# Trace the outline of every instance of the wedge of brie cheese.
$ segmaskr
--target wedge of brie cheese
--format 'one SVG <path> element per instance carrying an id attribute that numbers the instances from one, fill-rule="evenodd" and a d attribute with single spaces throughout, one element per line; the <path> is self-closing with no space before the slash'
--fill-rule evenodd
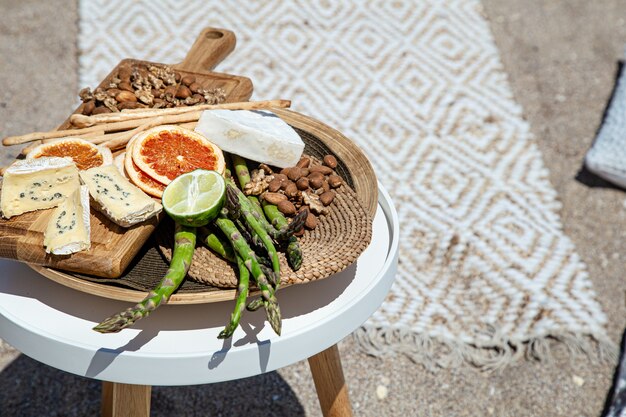
<path id="1" fill-rule="evenodd" d="M 51 216 L 46 230 L 44 234 L 44 244 L 47 253 L 51 253 L 55 255 L 68 255 L 83 250 L 87 250 L 91 247 L 90 231 L 89 190 L 86 186 L 81 186 L 56 207 Z"/>
<path id="2" fill-rule="evenodd" d="M 69 158 L 53 157 L 44 157 L 36 159 L 29 159 L 17 161 L 8 168 L 3 176 L 2 189 L 0 195 L 0 207 L 3 217 L 7 218 L 27 212 L 42 209 L 51 208 L 57 206 L 71 194 L 80 187 L 80 183 L 77 166 Z"/>
<path id="3" fill-rule="evenodd" d="M 195 130 L 204 136 L 223 150 L 256 161 L 283 168 L 296 165 L 302 154 L 305 146 L 302 140 L 295 130 L 275 114 L 269 111 L 227 110 L 207 110 L 202 113 Z"/>
<path id="4" fill-rule="evenodd" d="M 92 168 L 79 173 L 84 184 L 88 186 L 90 194 L 95 203 L 93 207 L 101 212 L 118 225 L 128 227 L 152 217 L 161 211 L 162 206 L 125 178 L 114 164 Z"/>

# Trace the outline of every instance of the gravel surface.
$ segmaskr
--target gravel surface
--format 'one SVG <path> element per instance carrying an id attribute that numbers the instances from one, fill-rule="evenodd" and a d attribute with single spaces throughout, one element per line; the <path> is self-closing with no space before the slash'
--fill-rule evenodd
<path id="1" fill-rule="evenodd" d="M 610 319 L 609 333 L 617 343 L 626 321 L 623 240 L 625 235 L 626 193 L 580 172 L 582 158 L 592 141 L 612 89 L 617 63 L 626 42 L 626 1 L 572 2 L 485 0 L 485 8 L 518 102 L 523 106 L 563 204 L 562 217 L 565 229 L 588 266 L 595 288 Z M 373 358 L 360 354 L 350 339 L 339 344 L 356 416 L 600 416 L 612 377 L 614 364 L 599 364 L 568 354 L 564 346 L 556 346 L 551 362 L 524 361 L 492 374 L 482 374 L 469 367 L 430 373 L 402 357 Z M 78 87 L 76 73 L 76 8 L 73 2 L 61 1 L 45 2 L 0 0 L 0 132 L 2 136 L 52 128 L 61 123 L 74 107 Z M 238 415 L 261 416 L 320 416 L 320 412 L 307 363 L 301 362 L 275 372 L 231 383 L 185 387 L 153 387 L 152 416 Z M 99 382 L 61 372 L 12 351 L 2 353 L 0 347 L 0 416 L 75 416 L 98 415 L 100 405 Z M 4 149 L 1 156 L 4 165 L 13 158 L 18 149 Z"/>

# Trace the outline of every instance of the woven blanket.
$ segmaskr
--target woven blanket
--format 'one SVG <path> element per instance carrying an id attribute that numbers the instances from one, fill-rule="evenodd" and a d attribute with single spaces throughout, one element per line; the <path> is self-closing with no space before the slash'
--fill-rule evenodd
<path id="1" fill-rule="evenodd" d="M 218 69 L 223 72 L 248 76 L 254 81 L 254 99 L 287 98 L 293 100 L 293 109 L 314 117 L 342 131 L 365 149 L 382 183 L 391 194 L 401 217 L 400 265 L 397 279 L 383 306 L 355 335 L 361 347 L 371 354 L 401 352 L 433 369 L 468 362 L 485 369 L 495 369 L 523 356 L 544 357 L 555 339 L 566 343 L 574 351 L 595 352 L 610 345 L 604 327 L 607 320 L 595 296 L 586 269 L 570 239 L 563 232 L 556 195 L 519 105 L 514 100 L 480 1 L 377 1 L 271 2 L 81 0 L 80 5 L 80 84 L 93 87 L 123 58 L 130 57 L 168 63 L 180 62 L 202 27 L 211 26 L 233 29 L 239 41 L 236 49 Z"/>

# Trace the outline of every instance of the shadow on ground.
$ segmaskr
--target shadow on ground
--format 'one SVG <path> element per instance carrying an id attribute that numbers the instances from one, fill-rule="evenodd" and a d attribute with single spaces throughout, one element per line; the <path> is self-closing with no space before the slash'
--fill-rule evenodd
<path id="1" fill-rule="evenodd" d="M 151 417 L 190 416 L 281 416 L 304 416 L 304 410 L 291 388 L 276 371 L 258 376 L 219 384 L 178 387 L 153 387 Z M 55 417 L 94 416 L 100 414 L 100 401 L 101 389 L 99 381 L 73 375 L 53 368 L 33 360 L 22 354 L 0 373 L 0 414 L 4 417 Z"/>

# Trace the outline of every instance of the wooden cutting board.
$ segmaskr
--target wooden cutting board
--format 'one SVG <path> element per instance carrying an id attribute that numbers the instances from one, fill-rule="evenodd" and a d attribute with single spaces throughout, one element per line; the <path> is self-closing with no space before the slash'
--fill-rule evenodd
<path id="1" fill-rule="evenodd" d="M 91 249 L 66 256 L 47 255 L 43 246 L 43 235 L 52 212 L 51 209 L 27 213 L 7 219 L 0 219 L 0 257 L 14 259 L 24 262 L 87 274 L 111 278 L 119 277 L 154 230 L 163 215 L 129 228 L 125 228 L 118 226 L 96 211 L 91 210 Z M 245 77 L 212 72 L 213 68 L 234 50 L 236 42 L 234 33 L 225 29 L 206 28 L 200 34 L 182 62 L 172 66 L 183 75 L 194 75 L 197 82 L 206 88 L 222 88 L 226 94 L 226 102 L 248 101 L 252 94 L 253 87 L 251 80 Z M 126 59 L 119 63 L 101 83 L 100 87 L 105 87 L 121 65 L 150 62 Z M 69 117 L 58 129 L 70 129 Z M 81 104 L 74 113 L 82 113 Z"/>

